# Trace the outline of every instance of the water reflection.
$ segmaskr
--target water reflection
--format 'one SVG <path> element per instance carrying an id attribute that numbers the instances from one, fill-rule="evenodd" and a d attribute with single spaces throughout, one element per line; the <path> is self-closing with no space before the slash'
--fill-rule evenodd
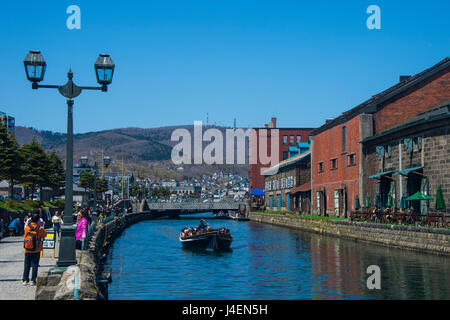
<path id="1" fill-rule="evenodd" d="M 127 229 L 111 248 L 107 264 L 113 269 L 113 280 L 109 292 L 110 299 L 384 299 L 450 299 L 450 285 L 449 258 L 436 255 L 420 253 L 330 237 L 258 223 L 217 220 L 208 221 L 212 227 L 227 227 L 234 237 L 230 252 L 216 252 L 183 250 L 178 240 L 179 229 L 190 224 L 195 225 L 198 221 L 156 220 L 139 223 Z M 368 290 L 365 284 L 369 275 L 365 272 L 369 265 L 378 265 L 381 270 L 381 290 Z"/>

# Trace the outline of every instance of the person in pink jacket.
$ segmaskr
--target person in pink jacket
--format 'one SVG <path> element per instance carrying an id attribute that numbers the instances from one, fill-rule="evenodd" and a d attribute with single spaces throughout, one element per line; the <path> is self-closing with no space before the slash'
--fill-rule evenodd
<path id="1" fill-rule="evenodd" d="M 76 232 L 75 236 L 76 238 L 76 249 L 82 249 L 82 244 L 86 237 L 88 229 L 88 221 L 86 217 L 87 212 L 84 210 L 80 210 L 77 215 L 78 219 Z"/>

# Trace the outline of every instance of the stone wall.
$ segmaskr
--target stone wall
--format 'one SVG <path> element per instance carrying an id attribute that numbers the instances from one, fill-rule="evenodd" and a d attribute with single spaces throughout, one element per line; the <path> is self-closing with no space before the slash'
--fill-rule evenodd
<path id="1" fill-rule="evenodd" d="M 37 277 L 36 300 L 103 300 L 108 298 L 108 285 L 111 281 L 110 275 L 104 272 L 103 265 L 107 258 L 107 253 L 110 247 L 116 238 L 120 236 L 123 231 L 131 225 L 144 220 L 155 219 L 165 214 L 161 212 L 141 212 L 139 213 L 128 213 L 102 224 L 98 224 L 95 232 L 88 244 L 87 250 L 82 251 L 78 249 L 76 253 L 78 264 L 67 268 L 53 268 L 46 275 Z"/>
<path id="2" fill-rule="evenodd" d="M 450 229 L 436 229 L 398 225 L 388 225 L 360 222 L 354 222 L 343 220 L 335 220 L 300 217 L 292 215 L 270 214 L 266 214 L 250 212 L 247 216 L 253 221 L 266 223 L 308 231 L 323 234 L 345 238 L 357 241 L 369 242 L 398 248 L 416 250 L 446 255 L 450 255 Z"/>

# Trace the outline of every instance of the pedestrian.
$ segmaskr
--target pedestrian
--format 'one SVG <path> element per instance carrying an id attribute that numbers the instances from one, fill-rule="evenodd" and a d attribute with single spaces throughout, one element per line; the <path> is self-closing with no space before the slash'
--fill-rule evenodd
<path id="1" fill-rule="evenodd" d="M 14 236 L 18 236 L 20 233 L 20 218 L 16 218 L 9 224 L 8 229 L 10 230 L 14 230 Z"/>
<path id="2" fill-rule="evenodd" d="M 87 233 L 88 229 L 88 222 L 86 216 L 86 211 L 82 210 L 80 210 L 77 215 L 78 219 L 76 233 L 75 235 L 76 239 L 76 249 L 82 249 L 82 245 L 86 238 Z"/>
<path id="3" fill-rule="evenodd" d="M 3 235 L 3 218 L 4 217 L 0 216 L 0 240 L 2 239 Z"/>
<path id="4" fill-rule="evenodd" d="M 30 285 L 36 285 L 36 278 L 37 278 L 39 262 L 40 258 L 40 254 L 42 250 L 42 241 L 47 235 L 43 227 L 39 225 L 39 214 L 35 212 L 32 216 L 28 226 L 25 228 L 24 245 L 25 255 L 24 264 L 23 281 L 23 285 L 27 285 L 30 279 L 29 278 L 30 269 L 32 268 L 32 272 Z"/>
<path id="5" fill-rule="evenodd" d="M 34 210 L 33 213 L 29 212 L 29 217 L 26 222 L 24 228 L 24 229 L 28 226 L 31 221 L 32 217 L 32 215 L 37 214 L 38 216 L 38 225 L 44 228 L 45 223 L 44 222 L 40 215 L 38 210 Z"/>
<path id="6" fill-rule="evenodd" d="M 60 216 L 59 211 L 56 211 L 55 215 L 52 218 L 53 228 L 54 232 L 57 236 L 59 239 L 60 235 L 60 231 L 61 225 L 63 222 Z"/>

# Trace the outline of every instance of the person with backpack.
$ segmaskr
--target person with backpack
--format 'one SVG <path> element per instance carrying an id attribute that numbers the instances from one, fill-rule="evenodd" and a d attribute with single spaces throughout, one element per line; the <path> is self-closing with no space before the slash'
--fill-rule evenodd
<path id="1" fill-rule="evenodd" d="M 38 220 L 37 224 L 42 227 L 44 227 L 44 223 L 45 224 L 39 213 L 40 212 L 36 210 L 35 209 L 31 215 L 29 213 L 29 216 L 25 223 L 24 229 L 28 226 L 31 221 L 32 217 L 32 215 L 37 214 L 38 216 Z"/>
<path id="2" fill-rule="evenodd" d="M 24 233 L 25 233 L 24 240 L 25 259 L 24 262 L 23 285 L 27 285 L 29 281 L 29 275 L 31 267 L 32 269 L 32 273 L 30 285 L 36 285 L 36 280 L 38 272 L 38 268 L 40 257 L 40 253 L 43 249 L 42 244 L 43 239 L 45 238 L 47 234 L 44 229 L 39 223 L 39 214 L 36 213 L 32 215 L 31 220 L 27 227 L 25 228 Z"/>

